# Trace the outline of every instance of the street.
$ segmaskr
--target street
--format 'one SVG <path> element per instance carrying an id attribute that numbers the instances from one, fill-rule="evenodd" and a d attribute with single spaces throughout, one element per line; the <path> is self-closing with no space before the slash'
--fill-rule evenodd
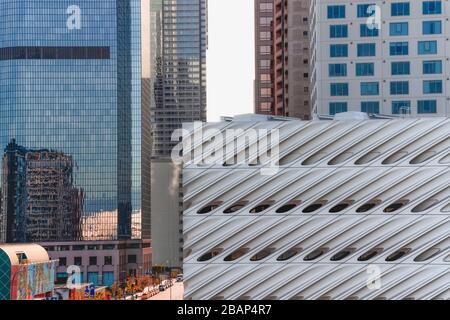
<path id="1" fill-rule="evenodd" d="M 173 286 L 160 293 L 153 297 L 147 300 L 183 300 L 184 288 L 183 282 L 175 282 Z"/>

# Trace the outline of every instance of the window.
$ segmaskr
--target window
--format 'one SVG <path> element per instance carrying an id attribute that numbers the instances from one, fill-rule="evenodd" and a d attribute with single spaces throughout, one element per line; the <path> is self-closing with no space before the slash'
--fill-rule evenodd
<path id="1" fill-rule="evenodd" d="M 372 249 L 362 255 L 358 258 L 358 261 L 367 261 L 373 258 L 383 251 L 382 249 Z"/>
<path id="2" fill-rule="evenodd" d="M 222 249 L 214 249 L 204 254 L 196 260 L 199 262 L 203 262 L 208 261 L 217 256 L 222 252 Z"/>
<path id="3" fill-rule="evenodd" d="M 112 256 L 105 256 L 104 259 L 104 265 L 110 265 L 114 264 L 112 262 Z"/>
<path id="4" fill-rule="evenodd" d="M 440 60 L 436 60 L 434 61 L 423 61 L 423 74 L 441 74 L 442 72 L 442 61 Z"/>
<path id="5" fill-rule="evenodd" d="M 275 253 L 275 248 L 266 248 L 256 254 L 250 258 L 250 261 L 256 262 L 254 261 L 260 261 L 266 258 L 272 254 L 274 251 Z"/>
<path id="6" fill-rule="evenodd" d="M 403 62 L 392 62 L 391 65 L 391 75 L 409 75 L 410 73 L 410 62 L 406 61 L 401 61 Z"/>
<path id="7" fill-rule="evenodd" d="M 390 43 L 390 54 L 391 56 L 408 55 L 409 53 L 409 47 L 408 42 L 394 42 Z"/>
<path id="8" fill-rule="evenodd" d="M 410 6 L 409 2 L 400 2 L 396 3 L 392 3 L 391 6 L 391 16 L 409 16 L 410 14 Z"/>
<path id="9" fill-rule="evenodd" d="M 260 63 L 260 67 L 261 69 L 265 69 L 270 68 L 271 64 L 271 61 L 269 60 L 261 60 Z"/>
<path id="10" fill-rule="evenodd" d="M 337 253 L 330 258 L 331 261 L 340 261 L 350 255 L 353 251 L 352 249 L 346 249 L 348 250 L 344 250 Z"/>
<path id="11" fill-rule="evenodd" d="M 366 25 L 368 24 L 360 24 L 360 36 L 363 37 L 378 37 L 379 35 L 379 30 L 376 28 L 370 28 Z"/>
<path id="12" fill-rule="evenodd" d="M 424 35 L 441 34 L 442 32 L 442 25 L 441 21 L 424 21 L 422 24 L 423 33 Z"/>
<path id="13" fill-rule="evenodd" d="M 411 112 L 410 101 L 393 101 L 392 104 L 392 114 L 410 114 Z"/>
<path id="14" fill-rule="evenodd" d="M 102 285 L 108 287 L 113 285 L 114 283 L 114 272 L 103 272 L 102 275 L 103 275 L 102 280 Z"/>
<path id="15" fill-rule="evenodd" d="M 262 88 L 261 91 L 261 96 L 264 97 L 271 97 L 272 95 L 272 90 L 269 88 Z M 216 209 L 219 206 L 215 205 L 217 206 L 209 206 L 213 209 L 212 210 L 205 212 L 200 212 L 198 213 L 203 213 L 203 214 L 211 211 Z"/>
<path id="16" fill-rule="evenodd" d="M 76 251 L 80 251 L 85 250 L 85 245 L 73 245 L 72 248 L 72 250 Z"/>
<path id="17" fill-rule="evenodd" d="M 261 83 L 262 82 L 270 82 L 271 80 L 271 74 L 263 73 L 260 76 Z"/>
<path id="18" fill-rule="evenodd" d="M 361 112 L 363 112 L 373 114 L 379 114 L 380 112 L 380 103 L 377 101 L 368 101 L 364 102 L 365 101 L 361 102 Z"/>
<path id="19" fill-rule="evenodd" d="M 356 66 L 356 76 L 374 76 L 374 63 L 357 63 Z"/>
<path id="20" fill-rule="evenodd" d="M 408 23 L 406 22 L 399 22 L 397 23 L 390 23 L 390 36 L 404 36 L 408 35 Z"/>
<path id="21" fill-rule="evenodd" d="M 263 31 L 264 32 L 260 32 L 260 40 L 270 40 L 271 38 L 271 32 Z"/>
<path id="22" fill-rule="evenodd" d="M 330 57 L 348 57 L 348 45 L 346 44 L 334 44 L 330 45 Z"/>
<path id="23" fill-rule="evenodd" d="M 82 266 L 82 257 L 74 257 L 74 265 L 78 266 Z"/>
<path id="24" fill-rule="evenodd" d="M 390 84 L 390 94 L 393 95 L 400 95 L 409 94 L 409 82 L 407 81 L 392 81 Z"/>
<path id="25" fill-rule="evenodd" d="M 114 250 L 116 248 L 115 244 L 105 244 L 102 246 L 103 250 Z"/>
<path id="26" fill-rule="evenodd" d="M 348 37 L 348 26 L 346 25 L 331 25 L 330 28 L 330 38 L 344 38 Z"/>
<path id="27" fill-rule="evenodd" d="M 287 204 L 283 206 L 276 210 L 276 213 L 285 213 L 290 211 L 296 207 L 297 207 L 297 204 L 295 203 L 290 203 L 288 204 Z"/>
<path id="28" fill-rule="evenodd" d="M 441 1 L 424 1 L 423 4 L 423 13 L 424 15 L 437 14 L 441 14 L 442 12 L 442 5 Z"/>
<path id="29" fill-rule="evenodd" d="M 442 93 L 442 80 L 426 80 L 424 81 L 423 82 L 423 93 L 426 94 L 438 94 Z"/>
<path id="30" fill-rule="evenodd" d="M 347 76 L 347 65 L 344 63 L 340 64 L 329 64 L 329 76 L 332 77 L 338 77 Z"/>
<path id="31" fill-rule="evenodd" d="M 377 82 L 362 82 L 360 85 L 360 93 L 362 96 L 373 95 L 378 95 L 379 93 L 379 83 Z"/>
<path id="32" fill-rule="evenodd" d="M 88 283 L 92 283 L 95 287 L 98 287 L 99 285 L 99 273 L 97 272 L 88 272 L 88 280 L 87 278 Z"/>
<path id="33" fill-rule="evenodd" d="M 358 44 L 357 47 L 357 53 L 358 57 L 362 57 L 375 56 L 376 54 L 376 47 L 374 43 L 366 43 L 362 44 Z"/>
<path id="34" fill-rule="evenodd" d="M 271 54 L 271 46 L 260 46 L 260 53 L 263 54 Z"/>
<path id="35" fill-rule="evenodd" d="M 437 113 L 437 101 L 435 100 L 419 100 L 418 103 L 418 113 L 421 114 L 432 114 Z"/>
<path id="36" fill-rule="evenodd" d="M 96 250 L 100 250 L 100 245 L 88 245 L 87 248 L 87 250 L 91 250 L 89 251 Z"/>
<path id="37" fill-rule="evenodd" d="M 269 207 L 270 209 L 271 203 L 264 203 L 262 204 L 261 204 L 253 208 L 248 212 L 253 213 L 260 213 L 268 209 Z"/>
<path id="38" fill-rule="evenodd" d="M 59 266 L 67 266 L 67 258 L 65 257 L 60 257 L 59 260 Z"/>
<path id="39" fill-rule="evenodd" d="M 437 41 L 419 41 L 418 46 L 418 53 L 419 55 L 432 54 L 437 54 Z"/>
<path id="40" fill-rule="evenodd" d="M 55 284 L 67 284 L 67 282 L 69 275 L 65 272 L 58 273 L 60 272 L 56 273 L 56 279 Z"/>
<path id="41" fill-rule="evenodd" d="M 290 259 L 300 253 L 303 250 L 300 248 L 293 248 L 289 250 L 280 255 L 277 259 L 277 261 L 286 261 Z"/>
<path id="42" fill-rule="evenodd" d="M 273 9 L 273 3 L 260 3 L 260 11 L 262 11 L 271 12 Z"/>
<path id="43" fill-rule="evenodd" d="M 312 261 L 318 258 L 328 251 L 328 249 L 326 248 L 322 248 L 315 250 L 302 259 L 305 261 Z"/>
<path id="44" fill-rule="evenodd" d="M 345 18 L 345 5 L 329 5 L 327 8 L 327 15 L 328 19 L 340 19 Z"/>
<path id="45" fill-rule="evenodd" d="M 249 249 L 247 248 L 242 248 L 235 251 L 226 257 L 225 256 L 224 261 L 228 262 L 237 260 L 243 256 L 248 253 Z"/>
<path id="46" fill-rule="evenodd" d="M 89 259 L 89 265 L 92 266 L 96 266 L 97 264 L 97 257 L 95 256 L 90 256 Z"/>
<path id="47" fill-rule="evenodd" d="M 348 96 L 348 83 L 331 83 L 330 86 L 331 96 Z"/>
<path id="48" fill-rule="evenodd" d="M 271 23 L 273 19 L 272 17 L 260 17 L 260 25 L 263 26 L 270 26 Z"/>
<path id="49" fill-rule="evenodd" d="M 384 213 L 391 213 L 396 211 L 400 209 L 406 205 L 409 201 L 399 201 L 401 202 L 396 202 L 390 205 L 383 210 Z"/>
<path id="50" fill-rule="evenodd" d="M 357 17 L 359 18 L 370 17 L 373 13 L 374 12 L 369 12 L 369 7 L 375 5 L 373 4 L 358 4 L 357 9 Z"/>
<path id="51" fill-rule="evenodd" d="M 390 262 L 396 261 L 401 258 L 408 254 L 410 250 L 408 249 L 402 249 L 398 251 L 397 251 L 390 255 L 385 259 L 385 261 Z"/>
<path id="52" fill-rule="evenodd" d="M 338 113 L 347 112 L 348 110 L 347 103 L 345 102 L 331 102 L 329 105 L 329 111 L 330 115 L 334 115 Z M 321 205 L 316 209 L 318 209 L 323 205 Z M 308 208 L 306 209 L 310 209 L 312 208 Z"/>
<path id="53" fill-rule="evenodd" d="M 128 263 L 137 263 L 137 256 L 135 255 L 128 255 Z"/>

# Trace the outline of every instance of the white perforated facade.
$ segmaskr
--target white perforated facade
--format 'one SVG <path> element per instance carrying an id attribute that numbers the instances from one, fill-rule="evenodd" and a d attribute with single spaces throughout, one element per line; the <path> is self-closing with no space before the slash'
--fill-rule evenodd
<path id="1" fill-rule="evenodd" d="M 184 266 L 186 299 L 282 299 L 450 299 L 450 118 L 430 118 L 425 119 L 314 121 L 234 121 L 211 124 L 207 128 L 219 128 L 222 132 L 231 128 L 249 129 L 266 127 L 279 129 L 280 145 L 279 172 L 271 176 L 261 176 L 260 164 L 250 166 L 243 163 L 235 165 L 196 165 L 191 162 L 185 163 L 183 172 L 184 192 Z M 204 144 L 211 144 L 210 137 L 204 135 Z M 235 153 L 243 152 L 243 146 L 237 146 Z"/>

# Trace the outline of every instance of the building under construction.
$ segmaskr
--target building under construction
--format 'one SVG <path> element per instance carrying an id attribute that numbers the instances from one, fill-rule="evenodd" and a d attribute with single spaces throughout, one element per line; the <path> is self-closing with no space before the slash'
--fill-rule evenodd
<path id="1" fill-rule="evenodd" d="M 28 150 L 16 144 L 14 140 L 6 147 L 3 162 L 3 211 L 2 231 L 6 234 L 0 238 L 10 242 L 32 242 L 77 240 L 81 238 L 81 227 L 80 223 L 83 209 L 83 191 L 74 187 L 73 175 L 74 161 L 72 157 L 61 152 L 50 150 Z"/>

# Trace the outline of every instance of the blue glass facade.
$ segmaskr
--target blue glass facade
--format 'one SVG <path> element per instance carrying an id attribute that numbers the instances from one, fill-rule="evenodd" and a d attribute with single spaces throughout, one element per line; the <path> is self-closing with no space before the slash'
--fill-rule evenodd
<path id="1" fill-rule="evenodd" d="M 152 149 L 152 155 L 156 158 L 166 158 L 170 157 L 172 149 L 176 143 L 171 141 L 172 132 L 181 127 L 183 123 L 198 121 L 206 121 L 206 59 L 207 37 L 207 0 L 156 0 L 151 2 L 152 30 L 152 92 L 155 96 L 152 100 L 151 115 L 153 140 Z"/>
<path id="2" fill-rule="evenodd" d="M 142 155 L 150 140 L 148 104 L 143 88 L 147 84 L 141 77 L 141 6 L 139 0 L 78 0 L 80 28 L 68 28 L 67 21 L 73 17 L 73 12 L 68 14 L 67 9 L 75 3 L 67 0 L 0 0 L 0 135 L 0 145 L 3 150 L 11 139 L 16 139 L 17 143 L 25 148 L 57 150 L 73 157 L 76 165 L 74 172 L 74 185 L 84 191 L 83 226 L 82 238 L 87 240 L 146 238 L 150 237 L 150 220 L 149 203 L 142 180 L 148 178 L 148 171 L 142 163 Z M 106 233 L 91 233 L 89 223 L 100 223 Z M 132 219 L 138 223 L 132 228 Z"/>

